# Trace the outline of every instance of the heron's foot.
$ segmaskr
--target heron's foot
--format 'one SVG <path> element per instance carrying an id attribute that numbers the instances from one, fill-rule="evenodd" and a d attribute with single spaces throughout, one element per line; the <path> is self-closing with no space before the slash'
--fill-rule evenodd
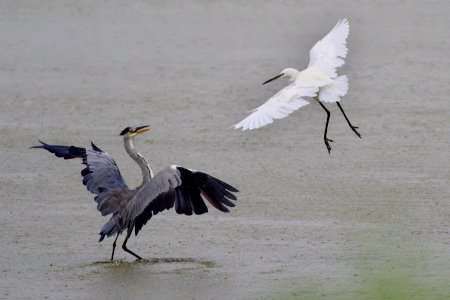
<path id="1" fill-rule="evenodd" d="M 326 138 L 324 138 L 324 141 L 326 146 L 329 153 L 330 155 L 331 151 L 331 146 L 330 148 L 329 142 L 334 142 L 333 140 Z"/>
<path id="2" fill-rule="evenodd" d="M 358 137 L 361 138 L 361 136 L 359 132 L 358 133 L 357 128 L 360 128 L 357 126 L 350 125 L 352 126 L 350 126 L 351 128 Z"/>
<path id="3" fill-rule="evenodd" d="M 136 257 L 137 260 L 142 260 L 142 257 L 141 257 L 133 252 L 132 251 L 128 251 L 129 253 Z"/>
<path id="4" fill-rule="evenodd" d="M 141 257 L 132 251 L 127 248 L 126 245 L 122 245 L 123 250 L 129 253 L 134 256 L 139 260 L 143 258 Z"/>

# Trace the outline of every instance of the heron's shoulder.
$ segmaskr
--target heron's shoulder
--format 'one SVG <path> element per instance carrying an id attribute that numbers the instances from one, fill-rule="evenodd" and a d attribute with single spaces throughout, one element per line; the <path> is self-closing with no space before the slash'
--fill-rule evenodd
<path id="1" fill-rule="evenodd" d="M 155 174 L 155 176 L 151 178 L 150 182 L 153 182 L 153 184 L 160 182 L 166 181 L 168 179 L 174 176 L 176 176 L 180 177 L 180 169 L 181 167 L 177 165 L 169 165 Z"/>
<path id="2" fill-rule="evenodd" d="M 169 167 L 174 170 L 186 170 L 190 171 L 194 173 L 198 171 L 193 169 L 192 169 L 178 165 L 170 165 Z"/>

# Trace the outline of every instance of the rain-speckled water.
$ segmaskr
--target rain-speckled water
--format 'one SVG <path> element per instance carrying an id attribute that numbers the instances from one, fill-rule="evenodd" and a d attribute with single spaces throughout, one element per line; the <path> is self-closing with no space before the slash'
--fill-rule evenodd
<path id="1" fill-rule="evenodd" d="M 437 299 L 450 297 L 450 204 L 449 55 L 450 1 L 184 1 L 177 4 L 170 1 L 6 1 L 0 1 L 0 130 L 1 134 L 0 181 L 0 299 L 253 299 L 257 298 L 348 299 Z M 40 139 L 53 143 L 88 146 L 91 140 L 114 156 L 129 186 L 140 184 L 140 171 L 125 153 L 119 133 L 125 126 L 152 125 L 152 131 L 138 137 L 135 144 L 157 170 L 174 163 L 208 172 L 237 186 L 241 191 L 237 205 L 229 215 L 212 210 L 207 215 L 187 217 L 168 211 L 156 216 L 127 245 L 146 259 L 138 261 L 118 248 L 116 262 L 109 262 L 112 240 L 97 243 L 99 229 L 106 220 L 99 215 L 91 196 L 80 182 L 81 165 L 75 161 L 65 161 L 38 150 L 27 150 Z M 347 63 L 341 71 L 350 78 L 350 91 L 342 102 L 351 121 L 359 126 L 363 139 L 356 138 L 335 105 L 329 106 L 332 112 L 329 135 L 335 142 L 330 156 L 322 140 L 325 112 L 315 103 L 270 126 L 249 133 L 227 129 L 286 84 L 282 80 L 261 87 L 261 83 L 287 66 L 302 68 L 307 64 L 309 48 L 341 18 L 347 17 L 351 25 Z"/>

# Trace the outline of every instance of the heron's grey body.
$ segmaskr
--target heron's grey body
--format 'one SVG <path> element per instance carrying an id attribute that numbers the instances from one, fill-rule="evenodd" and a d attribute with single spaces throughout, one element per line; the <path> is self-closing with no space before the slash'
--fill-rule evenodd
<path id="1" fill-rule="evenodd" d="M 40 141 L 42 145 L 31 147 L 45 149 L 59 157 L 66 159 L 81 158 L 86 166 L 81 172 L 83 183 L 91 193 L 96 195 L 97 208 L 103 217 L 112 214 L 109 221 L 105 223 L 100 232 L 99 243 L 106 237 L 117 235 L 113 244 L 112 261 L 114 254 L 115 244 L 119 234 L 126 229 L 128 233 L 121 248 L 139 258 L 140 257 L 126 248 L 126 243 L 134 228 L 136 235 L 152 216 L 164 210 L 168 210 L 175 206 L 176 213 L 188 215 L 206 213 L 208 210 L 201 195 L 216 208 L 224 212 L 230 211 L 226 206 L 233 207 L 234 203 L 229 200 L 237 200 L 233 192 L 239 192 L 236 188 L 214 177 L 204 173 L 187 169 L 180 166 L 173 165 L 166 168 L 154 175 L 145 158 L 135 150 L 133 143 L 134 136 L 140 133 L 139 129 L 144 127 L 133 128 L 127 128 L 131 131 L 124 134 L 124 143 L 126 151 L 141 169 L 143 177 L 142 184 L 134 189 L 130 189 L 126 184 L 113 158 L 92 143 L 92 150 L 73 146 L 50 145 Z"/>

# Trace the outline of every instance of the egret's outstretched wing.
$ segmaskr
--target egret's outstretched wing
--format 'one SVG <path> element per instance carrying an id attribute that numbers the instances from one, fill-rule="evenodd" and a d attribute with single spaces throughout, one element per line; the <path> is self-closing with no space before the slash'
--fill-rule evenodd
<path id="1" fill-rule="evenodd" d="M 104 215 L 115 212 L 118 208 L 119 202 L 121 198 L 119 194 L 128 193 L 129 190 L 121 174 L 117 165 L 112 157 L 107 153 L 100 149 L 92 143 L 92 149 L 88 149 L 74 146 L 52 145 L 39 141 L 42 145 L 31 147 L 34 148 L 41 148 L 55 154 L 55 156 L 66 159 L 81 158 L 82 162 L 86 166 L 81 172 L 83 179 L 83 183 L 90 192 L 96 195 L 95 200 L 98 203 L 97 208 Z M 101 204 L 107 199 L 109 200 L 107 205 Z"/>
<path id="2" fill-rule="evenodd" d="M 310 60 L 308 68 L 315 68 L 331 78 L 335 78 L 337 76 L 336 69 L 345 63 L 344 59 L 347 53 L 346 40 L 349 33 L 349 24 L 347 19 L 341 19 L 336 25 L 326 36 L 316 43 L 310 51 Z"/>
<path id="3" fill-rule="evenodd" d="M 259 128 L 272 123 L 274 119 L 281 119 L 287 116 L 296 110 L 310 103 L 301 97 L 314 97 L 318 91 L 318 87 L 306 87 L 294 82 L 281 90 L 262 105 L 252 111 L 252 113 L 243 120 L 234 126 L 235 129 L 250 130 Z"/>
<path id="4" fill-rule="evenodd" d="M 238 192 L 238 190 L 230 185 L 210 175 L 200 172 L 191 170 L 178 166 L 170 166 L 157 173 L 151 180 L 141 187 L 132 200 L 128 203 L 125 223 L 134 225 L 136 235 L 152 216 L 164 210 L 167 210 L 175 206 L 176 213 L 189 215 L 206 213 L 208 210 L 204 202 L 204 198 L 217 209 L 223 212 L 229 212 L 227 206 L 234 207 L 234 203 L 230 201 L 238 198 L 231 192 Z"/>

